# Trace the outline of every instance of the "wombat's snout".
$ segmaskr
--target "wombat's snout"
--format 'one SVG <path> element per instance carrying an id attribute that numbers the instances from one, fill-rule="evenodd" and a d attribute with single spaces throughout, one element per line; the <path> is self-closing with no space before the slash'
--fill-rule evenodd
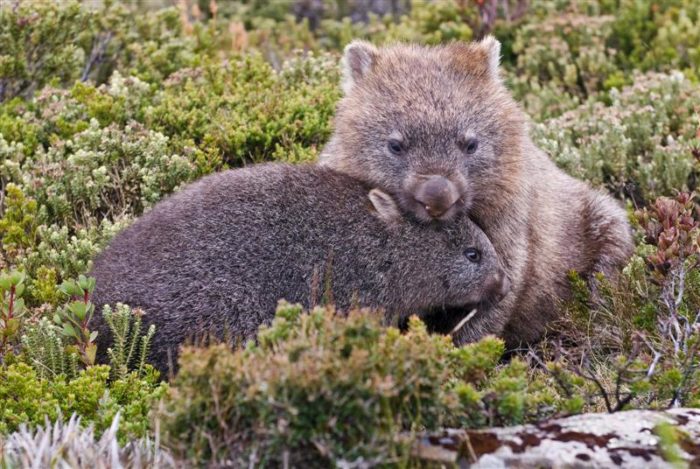
<path id="1" fill-rule="evenodd" d="M 484 299 L 494 304 L 499 302 L 509 293 L 511 285 L 509 280 L 504 271 L 499 269 L 499 271 L 489 277 L 486 281 L 484 287 Z"/>
<path id="2" fill-rule="evenodd" d="M 432 175 L 423 180 L 416 188 L 414 194 L 415 200 L 423 206 L 430 217 L 435 218 L 439 218 L 446 214 L 455 204 L 460 199 L 460 194 L 455 184 L 445 177 L 437 175 Z"/>

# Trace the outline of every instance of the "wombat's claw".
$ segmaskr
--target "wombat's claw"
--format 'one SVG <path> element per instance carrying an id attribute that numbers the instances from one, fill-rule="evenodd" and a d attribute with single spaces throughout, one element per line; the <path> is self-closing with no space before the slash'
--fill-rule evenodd
<path id="1" fill-rule="evenodd" d="M 465 316 L 453 329 L 450 333 L 450 335 L 454 335 L 457 332 L 468 322 L 472 319 L 477 312 L 477 308 L 475 308 Z"/>

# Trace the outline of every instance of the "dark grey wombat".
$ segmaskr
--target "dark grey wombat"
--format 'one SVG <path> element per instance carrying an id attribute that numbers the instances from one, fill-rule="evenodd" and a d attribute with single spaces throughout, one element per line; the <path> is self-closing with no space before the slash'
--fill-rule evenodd
<path id="1" fill-rule="evenodd" d="M 453 309 L 463 315 L 479 303 L 499 301 L 509 287 L 490 241 L 476 225 L 461 217 L 447 224 L 417 224 L 404 217 L 391 197 L 328 168 L 269 164 L 218 173 L 201 179 L 164 200 L 120 234 L 95 261 L 91 275 L 98 280 L 93 298 L 100 314 L 103 305 L 120 302 L 145 310 L 144 322 L 158 327 L 149 359 L 158 368 L 165 371 L 179 345 L 193 335 L 204 333 L 246 339 L 254 337 L 260 325 L 272 321 L 279 298 L 312 306 L 330 285 L 333 300 L 339 309 L 360 306 L 384 308 L 388 320 L 395 323 L 410 314 L 449 314 Z M 104 354 L 109 334 L 98 313 L 99 346 Z"/>

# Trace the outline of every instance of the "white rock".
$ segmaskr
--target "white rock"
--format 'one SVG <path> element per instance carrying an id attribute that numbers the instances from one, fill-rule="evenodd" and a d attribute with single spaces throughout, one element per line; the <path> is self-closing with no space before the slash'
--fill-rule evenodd
<path id="1" fill-rule="evenodd" d="M 659 439 L 652 430 L 661 423 L 669 423 L 679 428 L 684 436 L 680 444 L 679 453 L 684 460 L 693 467 L 700 462 L 700 409 L 674 409 L 666 411 L 650 411 L 636 410 L 607 414 L 587 414 L 552 420 L 533 425 L 477 430 L 446 430 L 440 433 L 425 435 L 417 441 L 414 447 L 414 455 L 420 459 L 478 469 L 519 468 L 537 467 L 559 469 L 600 467 L 627 468 L 663 468 L 674 467 L 663 459 L 659 445 Z"/>

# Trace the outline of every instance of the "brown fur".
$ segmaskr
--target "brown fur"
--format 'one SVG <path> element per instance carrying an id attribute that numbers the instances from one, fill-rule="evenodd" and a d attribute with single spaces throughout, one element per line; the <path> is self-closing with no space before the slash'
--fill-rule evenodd
<path id="1" fill-rule="evenodd" d="M 346 94 L 338 106 L 334 135 L 321 156 L 321 164 L 340 170 L 396 196 L 402 209 L 425 221 L 433 219 L 435 215 L 417 200 L 416 179 L 438 176 L 447 179 L 460 196 L 451 212 L 468 212 L 491 239 L 512 283 L 511 292 L 495 311 L 479 313 L 462 332 L 459 342 L 474 340 L 488 333 L 502 334 L 511 346 L 536 340 L 542 336 L 547 324 L 557 317 L 559 301 L 569 295 L 568 271 L 574 270 L 588 276 L 599 270 L 612 276 L 627 260 L 634 248 L 625 211 L 612 198 L 565 174 L 531 140 L 528 134 L 528 119 L 501 82 L 498 71 L 499 42 L 490 37 L 479 43 L 457 43 L 435 47 L 396 45 L 380 49 L 359 40 L 346 47 L 344 89 Z M 387 140 L 400 138 L 405 150 L 398 154 L 387 150 Z M 478 139 L 478 149 L 470 154 L 464 151 L 464 140 Z"/>

